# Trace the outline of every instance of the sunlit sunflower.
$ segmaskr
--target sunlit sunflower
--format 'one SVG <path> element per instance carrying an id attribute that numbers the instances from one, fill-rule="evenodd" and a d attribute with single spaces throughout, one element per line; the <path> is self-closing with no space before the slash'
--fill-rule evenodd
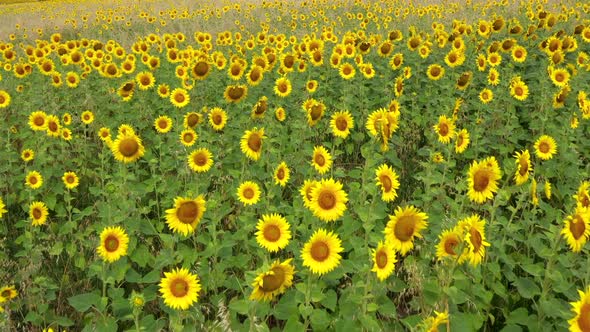
<path id="1" fill-rule="evenodd" d="M 384 232 L 386 241 L 391 244 L 394 250 L 399 251 L 402 256 L 405 256 L 407 252 L 414 248 L 414 239 L 417 237 L 422 238 L 421 231 L 426 228 L 428 224 L 427 221 L 428 217 L 426 213 L 422 212 L 418 209 L 411 205 L 404 207 L 399 207 L 395 210 L 394 215 L 390 215 L 388 223 L 385 228 Z"/>
<path id="2" fill-rule="evenodd" d="M 199 113 L 195 112 L 188 112 L 184 115 L 183 120 L 183 125 L 185 128 L 189 128 L 194 129 L 198 124 L 202 123 L 203 119 L 203 115 Z"/>
<path id="3" fill-rule="evenodd" d="M 389 243 L 384 243 L 380 241 L 376 249 L 372 249 L 372 259 L 374 264 L 371 271 L 376 273 L 378 279 L 382 281 L 388 278 L 393 272 L 395 268 L 395 264 L 397 261 L 395 252 L 392 247 Z"/>
<path id="4" fill-rule="evenodd" d="M 136 161 L 144 155 L 145 149 L 140 138 L 134 134 L 119 134 L 116 139 L 111 146 L 111 150 L 116 160 L 125 163 L 130 163 Z"/>
<path id="5" fill-rule="evenodd" d="M 579 297 L 580 297 L 579 301 L 569 303 L 572 305 L 572 310 L 576 316 L 569 320 L 568 320 L 570 332 L 585 332 L 590 331 L 590 284 L 585 292 L 578 290 Z M 590 39 L 590 28 L 587 28 L 588 32 L 589 41 Z"/>
<path id="6" fill-rule="evenodd" d="M 99 129 L 98 134 L 99 138 L 103 141 L 107 141 L 106 140 L 111 138 L 110 128 L 103 127 Z"/>
<path id="7" fill-rule="evenodd" d="M 250 159 L 255 161 L 259 159 L 261 155 L 262 151 L 263 143 L 263 139 L 267 137 L 264 134 L 264 128 L 254 128 L 251 130 L 246 130 L 240 141 L 241 151 Z"/>
<path id="8" fill-rule="evenodd" d="M 280 122 L 283 122 L 286 118 L 286 112 L 284 108 L 282 107 L 278 107 L 275 111 L 275 115 L 276 119 Z"/>
<path id="9" fill-rule="evenodd" d="M 62 178 L 62 180 L 64 184 L 67 189 L 72 189 L 76 188 L 79 184 L 79 179 L 75 172 L 65 172 Z"/>
<path id="10" fill-rule="evenodd" d="M 399 189 L 400 184 L 398 180 L 398 176 L 394 169 L 386 164 L 382 164 L 376 171 L 376 182 L 377 186 L 381 187 L 382 195 L 381 197 L 383 201 L 388 202 L 394 201 L 397 196 L 397 189 Z"/>
<path id="11" fill-rule="evenodd" d="M 457 133 L 455 143 L 455 152 L 460 154 L 464 152 L 468 146 L 470 142 L 470 137 L 469 133 L 466 129 L 462 129 Z"/>
<path id="12" fill-rule="evenodd" d="M 526 48 L 520 45 L 516 45 L 516 46 L 512 48 L 512 50 L 511 54 L 512 58 L 515 62 L 522 63 L 526 61 L 527 56 L 527 52 Z"/>
<path id="13" fill-rule="evenodd" d="M 59 120 L 59 118 L 55 115 L 47 115 L 46 119 L 47 123 L 46 132 L 48 136 L 53 137 L 59 137 L 60 135 L 61 126 Z"/>
<path id="14" fill-rule="evenodd" d="M 175 106 L 179 108 L 185 107 L 190 101 L 190 97 L 188 93 L 185 89 L 181 88 L 175 88 L 171 93 L 169 99 L 170 97 L 170 102 Z"/>
<path id="15" fill-rule="evenodd" d="M 226 89 L 224 93 L 224 97 L 227 102 L 237 103 L 243 99 L 247 96 L 248 89 L 246 85 L 231 85 L 226 87 Z"/>
<path id="16" fill-rule="evenodd" d="M 282 161 L 275 170 L 274 172 L 274 176 L 275 184 L 282 186 L 280 187 L 285 187 L 287 182 L 290 178 L 290 170 L 287 165 L 286 162 Z"/>
<path id="17" fill-rule="evenodd" d="M 275 94 L 281 97 L 286 97 L 291 93 L 292 89 L 292 85 L 290 80 L 286 77 L 282 77 L 276 80 L 274 90 Z"/>
<path id="18" fill-rule="evenodd" d="M 33 160 L 35 155 L 33 150 L 31 149 L 24 149 L 21 153 L 21 159 L 26 162 Z"/>
<path id="19" fill-rule="evenodd" d="M 192 152 L 188 157 L 188 164 L 191 169 L 196 172 L 200 173 L 209 171 L 213 164 L 213 156 L 211 152 L 206 148 L 201 148 Z"/>
<path id="20" fill-rule="evenodd" d="M 550 75 L 551 80 L 553 84 L 559 87 L 562 87 L 567 86 L 570 78 L 570 74 L 567 70 L 562 68 L 558 68 L 558 69 L 551 70 Z"/>
<path id="21" fill-rule="evenodd" d="M 487 104 L 491 101 L 493 100 L 493 93 L 490 89 L 486 88 L 485 88 L 480 92 L 479 97 L 479 98 L 483 104 Z"/>
<path id="22" fill-rule="evenodd" d="M 426 332 L 438 332 L 439 330 L 439 326 L 445 324 L 449 321 L 449 317 L 448 312 L 440 312 L 434 311 L 434 312 L 436 316 L 434 317 L 429 317 L 423 321 L 425 329 Z"/>
<path id="23" fill-rule="evenodd" d="M 327 222 L 335 221 L 336 220 L 343 216 L 346 209 L 346 204 L 348 201 L 347 193 L 343 190 L 343 186 L 341 183 L 330 178 L 331 179 L 325 179 L 318 181 L 316 185 L 311 191 L 311 209 L 314 215 L 320 219 Z"/>
<path id="24" fill-rule="evenodd" d="M 491 156 L 479 162 L 474 160 L 468 171 L 468 196 L 471 201 L 482 204 L 488 199 L 492 199 L 494 194 L 498 189 L 498 181 L 501 177 L 501 172 L 495 157 Z"/>
<path id="25" fill-rule="evenodd" d="M 463 231 L 465 247 L 459 261 L 461 263 L 468 260 L 473 266 L 480 264 L 485 255 L 486 247 L 491 245 L 485 240 L 485 220 L 482 220 L 479 216 L 475 214 L 458 222 L 457 228 Z"/>
<path id="26" fill-rule="evenodd" d="M 322 118 L 324 114 L 326 109 L 326 105 L 322 102 L 312 98 L 305 101 L 303 105 L 304 110 L 307 112 L 308 122 L 309 126 L 315 126 Z"/>
<path id="27" fill-rule="evenodd" d="M 543 135 L 537 139 L 534 145 L 535 149 L 535 153 L 539 158 L 543 160 L 547 160 L 552 159 L 557 152 L 557 144 L 555 140 L 550 136 L 546 135 Z"/>
<path id="28" fill-rule="evenodd" d="M 174 201 L 174 207 L 166 210 L 166 222 L 168 226 L 173 232 L 182 234 L 187 236 L 195 231 L 206 210 L 206 202 L 202 194 L 195 198 L 181 197 L 176 197 Z"/>
<path id="29" fill-rule="evenodd" d="M 61 138 L 66 141 L 70 141 L 72 138 L 72 133 L 70 129 L 68 128 L 62 128 L 61 131 Z"/>
<path id="30" fill-rule="evenodd" d="M 284 293 L 293 284 L 294 268 L 291 263 L 293 259 L 288 259 L 281 263 L 278 259 L 273 263 L 268 270 L 261 273 L 257 276 L 252 284 L 253 288 L 252 294 L 250 296 L 250 300 L 265 301 L 270 301 L 279 295 Z"/>
<path id="31" fill-rule="evenodd" d="M 101 257 L 105 261 L 111 263 L 119 260 L 122 256 L 126 256 L 128 247 L 129 239 L 128 235 L 125 233 L 124 229 L 119 226 L 114 227 L 108 227 L 103 230 L 100 235 L 100 244 L 97 248 L 97 252 Z"/>
<path id="32" fill-rule="evenodd" d="M 165 84 L 159 84 L 157 89 L 158 95 L 162 98 L 168 98 L 170 95 L 170 89 L 169 85 Z"/>
<path id="33" fill-rule="evenodd" d="M 430 64 L 427 70 L 427 75 L 429 79 L 434 81 L 439 80 L 444 76 L 445 70 L 443 67 L 437 64 Z"/>
<path id="34" fill-rule="evenodd" d="M 318 86 L 318 81 L 316 80 L 308 80 L 306 84 L 306 89 L 309 93 L 313 93 L 317 90 Z"/>
<path id="35" fill-rule="evenodd" d="M 81 116 L 81 120 L 84 124 L 89 125 L 94 121 L 94 114 L 89 110 L 85 110 L 87 111 L 82 112 Z"/>
<path id="36" fill-rule="evenodd" d="M 163 133 L 168 133 L 172 128 L 172 120 L 170 117 L 166 116 L 160 116 L 154 120 L 154 127 L 158 133 L 165 134 Z"/>
<path id="37" fill-rule="evenodd" d="M 301 252 L 301 256 L 303 260 L 303 265 L 309 268 L 312 273 L 322 275 L 327 273 L 335 269 L 340 263 L 341 257 L 340 253 L 344 250 L 341 245 L 341 241 L 337 235 L 332 232 L 329 232 L 323 229 L 318 229 L 305 244 Z"/>
<path id="38" fill-rule="evenodd" d="M 312 208 L 312 196 L 311 194 L 313 190 L 318 184 L 318 182 L 314 180 L 305 180 L 304 183 L 300 189 L 300 194 L 304 203 L 304 206 L 311 210 Z"/>
<path id="39" fill-rule="evenodd" d="M 47 220 L 47 218 L 49 214 L 47 206 L 43 202 L 37 201 L 32 203 L 31 203 L 29 207 L 29 216 L 32 221 L 32 225 L 35 226 L 40 226 L 45 224 Z"/>
<path id="40" fill-rule="evenodd" d="M 11 96 L 4 90 L 0 90 L 0 109 L 3 108 L 5 108 L 9 106 L 11 101 Z"/>
<path id="41" fill-rule="evenodd" d="M 226 112 L 222 109 L 218 107 L 214 107 L 216 108 L 211 109 L 209 113 L 209 123 L 211 126 L 215 131 L 219 131 L 223 130 L 227 122 L 227 116 Z"/>
<path id="42" fill-rule="evenodd" d="M 314 149 L 311 163 L 319 174 L 324 174 L 329 170 L 332 165 L 332 158 L 329 152 L 322 146 L 315 146 Z"/>
<path id="43" fill-rule="evenodd" d="M 352 116 L 349 111 L 340 111 L 333 114 L 330 123 L 330 125 L 333 135 L 344 139 L 350 134 L 350 130 L 354 127 L 354 121 Z"/>
<path id="44" fill-rule="evenodd" d="M 590 182 L 588 181 L 584 181 L 582 182 L 581 182 L 575 195 L 573 195 L 574 200 L 576 200 L 577 205 L 581 205 L 581 206 L 586 208 L 590 208 Z"/>
<path id="45" fill-rule="evenodd" d="M 514 177 L 514 179 L 517 185 L 520 185 L 524 183 L 528 180 L 530 174 L 533 170 L 530 159 L 530 154 L 528 150 L 525 150 L 521 152 L 516 152 L 515 156 L 517 167 Z"/>
<path id="46" fill-rule="evenodd" d="M 1 288 L 0 289 L 0 299 L 9 300 L 11 300 L 17 297 L 18 296 L 18 292 L 15 287 L 16 286 L 11 285 L 9 286 L 4 286 Z"/>
<path id="47" fill-rule="evenodd" d="M 31 129 L 35 131 L 45 131 L 47 128 L 47 120 L 46 122 L 47 115 L 45 112 L 41 111 L 35 111 L 30 114 L 28 123 Z"/>
<path id="48" fill-rule="evenodd" d="M 455 126 L 452 120 L 446 117 L 446 115 L 441 115 L 437 124 L 433 126 L 434 131 L 438 134 L 438 140 L 442 143 L 446 144 L 450 143 L 451 138 L 455 135 Z"/>
<path id="49" fill-rule="evenodd" d="M 6 206 L 1 196 L 0 198 L 0 219 L 2 218 L 3 214 L 7 213 L 8 211 L 6 210 Z"/>
<path id="50" fill-rule="evenodd" d="M 339 73 L 342 78 L 346 80 L 350 80 L 351 79 L 355 76 L 356 72 L 356 71 L 353 65 L 349 63 L 344 63 L 339 66 Z"/>
<path id="51" fill-rule="evenodd" d="M 500 75 L 496 68 L 491 68 L 488 74 L 488 83 L 493 86 L 497 86 L 500 82 Z"/>
<path id="52" fill-rule="evenodd" d="M 33 189 L 37 189 L 41 187 L 43 183 L 43 178 L 39 172 L 35 171 L 30 171 L 27 175 L 25 180 L 25 184 L 29 187 Z"/>
<path id="53" fill-rule="evenodd" d="M 510 88 L 510 93 L 515 99 L 523 101 L 527 99 L 529 94 L 529 89 L 527 85 L 518 77 L 511 81 Z"/>
<path id="54" fill-rule="evenodd" d="M 164 272 L 165 277 L 161 279 L 159 286 L 159 290 L 162 295 L 165 304 L 172 309 L 181 310 L 185 310 L 192 306 L 197 301 L 201 287 L 198 276 L 189 272 L 189 270 L 184 268 L 178 268 L 173 270 L 170 272 Z"/>
<path id="55" fill-rule="evenodd" d="M 564 220 L 564 227 L 561 232 L 561 233 L 566 240 L 570 248 L 574 252 L 580 252 L 590 237 L 590 209 L 584 207 L 580 205 L 577 205 L 575 212 Z"/>
<path id="56" fill-rule="evenodd" d="M 195 144 L 196 141 L 198 137 L 197 133 L 192 129 L 188 128 L 190 129 L 184 129 L 180 134 L 180 141 L 184 146 L 189 147 Z"/>
<path id="57" fill-rule="evenodd" d="M 262 219 L 259 219 L 257 226 L 256 239 L 259 245 L 270 252 L 276 252 L 286 247 L 291 239 L 290 225 L 284 217 L 278 214 L 262 215 Z"/>
<path id="58" fill-rule="evenodd" d="M 260 199 L 261 191 L 257 183 L 250 181 L 246 181 L 241 183 L 237 190 L 238 200 L 245 205 L 253 205 L 257 203 Z"/>
<path id="59" fill-rule="evenodd" d="M 439 236 L 439 242 L 436 248 L 436 253 L 437 259 L 441 260 L 447 257 L 456 258 L 460 254 L 461 254 L 460 250 L 463 243 L 463 238 L 464 238 L 462 229 L 456 227 L 456 228 L 446 230 L 442 232 Z"/>

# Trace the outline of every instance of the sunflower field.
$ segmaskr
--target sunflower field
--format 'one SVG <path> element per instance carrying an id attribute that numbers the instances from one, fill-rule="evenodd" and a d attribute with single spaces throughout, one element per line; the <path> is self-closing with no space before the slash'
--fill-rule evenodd
<path id="1" fill-rule="evenodd" d="M 522 0 L 407 0 L 190 1 L 71 0 L 0 4 L 0 331 L 590 331 L 590 44 L 590 4 L 584 1 Z"/>

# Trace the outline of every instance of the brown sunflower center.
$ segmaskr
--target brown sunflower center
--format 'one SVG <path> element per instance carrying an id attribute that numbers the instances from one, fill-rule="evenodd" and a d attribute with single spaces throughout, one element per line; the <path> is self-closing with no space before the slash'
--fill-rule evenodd
<path id="1" fill-rule="evenodd" d="M 253 70 L 250 74 L 249 76 L 251 80 L 251 81 L 256 82 L 260 79 L 260 74 L 259 70 Z"/>
<path id="2" fill-rule="evenodd" d="M 4 297 L 2 298 L 7 298 L 9 297 L 11 293 L 10 290 L 7 289 L 7 290 L 2 291 L 0 294 L 0 296 Z"/>
<path id="3" fill-rule="evenodd" d="M 119 144 L 119 151 L 123 156 L 128 157 L 134 156 L 139 150 L 139 145 L 137 141 L 133 138 L 129 137 L 121 140 Z"/>
<path id="4" fill-rule="evenodd" d="M 49 121 L 48 127 L 51 132 L 56 132 L 58 130 L 58 126 L 56 122 L 52 121 L 50 123 Z"/>
<path id="5" fill-rule="evenodd" d="M 457 55 L 455 53 L 451 53 L 448 58 L 450 63 L 455 63 L 457 60 Z"/>
<path id="6" fill-rule="evenodd" d="M 281 233 L 280 228 L 275 225 L 268 225 L 264 228 L 263 233 L 264 239 L 270 242 L 275 242 L 280 239 L 281 235 Z"/>
<path id="7" fill-rule="evenodd" d="M 324 156 L 320 153 L 319 153 L 315 155 L 314 161 L 318 166 L 323 167 L 325 165 L 326 161 Z"/>
<path id="8" fill-rule="evenodd" d="M 38 208 L 34 208 L 32 214 L 34 219 L 38 220 L 39 219 L 42 217 L 42 211 Z"/>
<path id="9" fill-rule="evenodd" d="M 195 221 L 198 216 L 199 212 L 199 207 L 197 203 L 193 201 L 189 201 L 183 203 L 177 208 L 176 215 L 180 222 L 187 224 L 191 224 Z"/>
<path id="10" fill-rule="evenodd" d="M 279 92 L 284 93 L 286 93 L 288 90 L 288 84 L 285 82 L 281 82 L 280 84 L 279 82 L 278 88 Z"/>
<path id="11" fill-rule="evenodd" d="M 459 243 L 459 238 L 456 236 L 450 236 L 444 243 L 444 248 L 445 252 L 449 255 L 456 255 L 455 249 L 456 247 Z"/>
<path id="12" fill-rule="evenodd" d="M 185 143 L 189 143 L 192 142 L 194 137 L 192 133 L 185 133 L 183 136 L 183 140 Z"/>
<path id="13" fill-rule="evenodd" d="M 2 95 L 0 95 L 0 105 L 4 104 L 6 102 L 6 98 Z"/>
<path id="14" fill-rule="evenodd" d="M 441 71 L 442 70 L 438 67 L 433 67 L 430 72 L 433 77 L 436 77 L 440 75 Z"/>
<path id="15" fill-rule="evenodd" d="M 143 86 L 147 86 L 151 84 L 151 78 L 147 75 L 143 75 L 140 80 L 140 82 Z"/>
<path id="16" fill-rule="evenodd" d="M 185 100 L 186 99 L 183 93 L 176 93 L 174 96 L 174 100 L 178 103 L 183 103 Z"/>
<path id="17" fill-rule="evenodd" d="M 383 191 L 386 192 L 390 192 L 392 188 L 392 182 L 391 178 L 387 175 L 384 174 L 379 177 L 379 180 L 383 188 Z"/>
<path id="18" fill-rule="evenodd" d="M 528 162 L 526 160 L 520 159 L 519 162 L 519 173 L 522 177 L 523 176 L 528 173 L 529 166 Z"/>
<path id="19" fill-rule="evenodd" d="M 38 116 L 34 118 L 33 123 L 37 126 L 43 126 L 45 122 L 44 118 L 40 116 Z"/>
<path id="20" fill-rule="evenodd" d="M 377 252 L 375 259 L 377 267 L 381 269 L 385 268 L 386 264 L 387 266 L 388 259 L 387 254 L 382 250 L 381 250 Z"/>
<path id="21" fill-rule="evenodd" d="M 276 267 L 272 269 L 273 274 L 268 274 L 263 277 L 261 289 L 266 292 L 272 292 L 280 288 L 285 280 L 285 274 L 284 270 L 280 267 Z"/>
<path id="22" fill-rule="evenodd" d="M 170 284 L 170 291 L 174 297 L 179 298 L 181 298 L 187 295 L 189 290 L 189 285 L 187 281 L 182 278 L 178 278 L 173 280 Z"/>
<path id="23" fill-rule="evenodd" d="M 161 129 L 166 129 L 168 126 L 168 122 L 164 119 L 160 119 L 158 122 L 158 127 Z"/>
<path id="24" fill-rule="evenodd" d="M 416 221 L 414 216 L 400 216 L 394 228 L 394 234 L 397 239 L 404 242 L 411 240 L 414 234 L 414 230 L 416 225 Z"/>
<path id="25" fill-rule="evenodd" d="M 343 117 L 338 117 L 335 122 L 335 124 L 338 130 L 343 131 L 344 131 L 348 128 L 348 124 L 347 120 Z"/>
<path id="26" fill-rule="evenodd" d="M 352 67 L 348 66 L 345 66 L 343 69 L 343 74 L 346 75 L 346 76 L 351 74 L 352 72 Z"/>
<path id="27" fill-rule="evenodd" d="M 487 189 L 490 181 L 490 176 L 486 170 L 479 170 L 474 174 L 473 181 L 473 189 L 478 192 L 482 192 Z"/>
<path id="28" fill-rule="evenodd" d="M 316 105 L 311 106 L 310 117 L 311 115 L 312 120 L 314 120 L 314 121 L 320 118 L 322 114 L 322 109 L 321 105 L 316 104 Z"/>
<path id="29" fill-rule="evenodd" d="M 448 124 L 443 122 L 444 123 L 440 123 L 438 127 L 439 131 L 439 135 L 443 136 L 443 137 L 448 135 L 449 131 L 449 129 Z"/>
<path id="30" fill-rule="evenodd" d="M 241 98 L 242 97 L 244 93 L 244 89 L 240 87 L 230 87 L 228 92 L 228 96 L 233 100 L 237 100 Z"/>
<path id="31" fill-rule="evenodd" d="M 212 118 L 215 125 L 220 125 L 222 122 L 222 116 L 218 113 L 217 113 L 213 115 L 213 118 Z"/>
<path id="32" fill-rule="evenodd" d="M 70 184 L 72 184 L 76 181 L 75 180 L 74 176 L 70 175 L 69 174 L 66 178 L 66 182 Z"/>
<path id="33" fill-rule="evenodd" d="M 244 189 L 242 193 L 242 196 L 247 199 L 253 199 L 255 195 L 255 193 L 253 189 L 248 187 L 249 188 Z"/>
<path id="34" fill-rule="evenodd" d="M 104 247 L 108 253 L 116 252 L 119 247 L 119 240 L 116 236 L 111 234 L 112 235 L 107 236 L 107 237 L 104 241 Z"/>
<path id="35" fill-rule="evenodd" d="M 586 228 L 585 224 L 581 216 L 578 215 L 577 214 L 569 224 L 569 228 L 571 233 L 575 240 L 577 240 L 584 235 Z"/>
<path id="36" fill-rule="evenodd" d="M 523 51 L 519 49 L 520 50 L 516 50 L 515 52 L 515 56 L 516 58 L 520 58 L 523 57 Z"/>
<path id="37" fill-rule="evenodd" d="M 578 326 L 582 332 L 586 332 L 590 331 L 590 302 L 589 304 L 587 300 L 586 302 L 582 304 L 577 322 Z"/>
<path id="38" fill-rule="evenodd" d="M 515 88 L 515 95 L 520 96 L 522 96 L 524 93 L 524 91 L 522 87 L 519 86 Z"/>
<path id="39" fill-rule="evenodd" d="M 539 151 L 543 153 L 549 153 L 550 151 L 550 146 L 548 142 L 544 141 L 541 141 L 539 145 Z"/>
<path id="40" fill-rule="evenodd" d="M 285 177 L 285 171 L 281 166 L 277 172 L 277 177 L 279 180 L 283 180 Z"/>
<path id="41" fill-rule="evenodd" d="M 590 198 L 585 192 L 580 200 L 580 204 L 584 207 L 589 207 L 590 205 Z"/>
<path id="42" fill-rule="evenodd" d="M 257 152 L 261 150 L 262 142 L 261 137 L 256 133 L 249 135 L 247 142 L 248 147 L 255 152 Z"/>
<path id="43" fill-rule="evenodd" d="M 319 196 L 318 199 L 318 204 L 322 210 L 330 210 L 334 208 L 335 207 L 337 203 L 337 199 L 334 193 L 330 191 L 322 191 Z"/>
<path id="44" fill-rule="evenodd" d="M 200 77 L 204 76 L 208 73 L 209 69 L 209 65 L 205 62 L 204 61 L 200 61 L 194 66 L 193 71 L 196 76 Z"/>
<path id="45" fill-rule="evenodd" d="M 206 154 L 201 152 L 196 154 L 193 159 L 194 163 L 199 166 L 205 166 L 207 163 L 208 158 L 207 158 Z"/>
<path id="46" fill-rule="evenodd" d="M 312 244 L 310 251 L 311 258 L 315 260 L 315 261 L 322 262 L 328 258 L 330 254 L 330 249 L 326 243 L 321 241 L 317 241 Z"/>
<path id="47" fill-rule="evenodd" d="M 199 120 L 199 116 L 198 115 L 193 113 L 194 114 L 190 114 L 187 118 L 187 123 L 189 127 L 193 127 L 197 124 Z"/>
<path id="48" fill-rule="evenodd" d="M 470 241 L 473 246 L 473 251 L 474 253 L 478 253 L 482 245 L 482 237 L 479 231 L 473 227 L 470 230 Z"/>

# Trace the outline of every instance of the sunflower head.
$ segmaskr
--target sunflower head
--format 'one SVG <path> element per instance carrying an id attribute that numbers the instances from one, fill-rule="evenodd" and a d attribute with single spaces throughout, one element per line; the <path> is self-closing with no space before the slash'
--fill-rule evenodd
<path id="1" fill-rule="evenodd" d="M 250 300 L 269 301 L 273 299 L 277 296 L 285 292 L 287 288 L 291 287 L 294 274 L 294 268 L 291 263 L 292 259 L 288 259 L 283 262 L 276 261 L 271 265 L 269 269 L 264 271 L 257 276 L 252 284 L 253 288 L 252 294 L 250 296 Z"/>
<path id="2" fill-rule="evenodd" d="M 260 199 L 261 193 L 260 189 L 257 183 L 251 181 L 246 181 L 239 185 L 237 192 L 238 200 L 245 205 L 252 205 L 257 203 Z"/>
<path id="3" fill-rule="evenodd" d="M 310 203 L 313 214 L 321 220 L 329 222 L 334 221 L 343 216 L 346 209 L 346 203 L 349 201 L 346 193 L 343 189 L 343 184 L 330 178 L 319 181 L 311 191 L 311 201 Z"/>
<path id="4" fill-rule="evenodd" d="M 189 272 L 189 270 L 182 268 L 178 268 L 168 272 L 164 272 L 165 277 L 161 279 L 159 286 L 165 304 L 173 309 L 182 310 L 186 310 L 194 303 L 198 301 L 198 297 L 201 287 L 198 276 Z"/>
<path id="5" fill-rule="evenodd" d="M 171 230 L 174 232 L 180 233 L 186 236 L 193 233 L 196 229 L 206 210 L 206 202 L 203 196 L 201 194 L 195 198 L 176 197 L 174 201 L 174 207 L 170 209 L 166 210 L 166 222 Z"/>
<path id="6" fill-rule="evenodd" d="M 42 202 L 37 201 L 30 204 L 29 209 L 29 215 L 32 221 L 32 225 L 35 226 L 40 226 L 45 224 L 47 220 L 47 218 L 49 214 L 47 206 Z"/>
<path id="7" fill-rule="evenodd" d="M 270 252 L 276 252 L 281 249 L 285 248 L 288 244 L 291 237 L 290 226 L 286 219 L 278 214 L 269 214 L 262 216 L 257 225 L 256 239 L 259 245 Z"/>
<path id="8" fill-rule="evenodd" d="M 129 241 L 129 237 L 121 227 L 118 226 L 114 227 L 108 227 L 103 230 L 100 235 L 100 244 L 97 248 L 98 253 L 104 261 L 111 263 L 116 261 L 123 256 L 127 255 L 127 250 Z"/>
<path id="9" fill-rule="evenodd" d="M 421 231 L 425 229 L 428 225 L 427 221 L 428 217 L 425 213 L 410 205 L 405 207 L 399 207 L 395 210 L 394 215 L 389 215 L 389 221 L 384 230 L 386 241 L 391 244 L 394 250 L 399 251 L 402 256 L 405 256 L 407 252 L 414 248 L 414 239 L 417 237 L 422 238 Z"/>
<path id="10" fill-rule="evenodd" d="M 372 250 L 372 257 L 374 265 L 371 271 L 376 272 L 378 280 L 382 281 L 388 278 L 393 272 L 395 268 L 395 264 L 397 261 L 395 252 L 390 244 L 381 242 L 379 242 L 377 248 Z"/>
<path id="11" fill-rule="evenodd" d="M 580 205 L 577 205 L 575 212 L 567 217 L 564 222 L 564 227 L 561 232 L 561 233 L 566 240 L 570 248 L 574 252 L 580 252 L 583 247 L 590 237 L 590 210 L 587 208 Z"/>
<path id="12" fill-rule="evenodd" d="M 314 274 L 322 275 L 335 269 L 340 263 L 341 258 L 340 254 L 343 250 L 339 237 L 335 234 L 322 229 L 318 229 L 312 236 L 304 246 L 301 252 L 304 266 L 308 267 Z"/>
<path id="13" fill-rule="evenodd" d="M 145 149 L 140 138 L 133 133 L 125 134 L 119 134 L 116 139 L 113 143 L 111 147 L 112 152 L 116 160 L 120 161 L 124 163 L 130 163 L 136 161 L 144 155 Z"/>

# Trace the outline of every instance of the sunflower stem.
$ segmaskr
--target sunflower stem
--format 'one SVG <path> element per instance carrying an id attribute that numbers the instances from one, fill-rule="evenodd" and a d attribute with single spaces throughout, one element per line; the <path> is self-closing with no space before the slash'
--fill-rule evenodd
<path id="1" fill-rule="evenodd" d="M 308 277 L 306 290 L 305 295 L 305 303 L 306 307 L 310 306 L 311 304 L 311 287 L 312 283 L 313 275 L 310 271 Z M 304 327 L 303 331 L 307 331 L 310 323 L 309 316 L 309 315 L 305 317 L 305 320 Z"/>

